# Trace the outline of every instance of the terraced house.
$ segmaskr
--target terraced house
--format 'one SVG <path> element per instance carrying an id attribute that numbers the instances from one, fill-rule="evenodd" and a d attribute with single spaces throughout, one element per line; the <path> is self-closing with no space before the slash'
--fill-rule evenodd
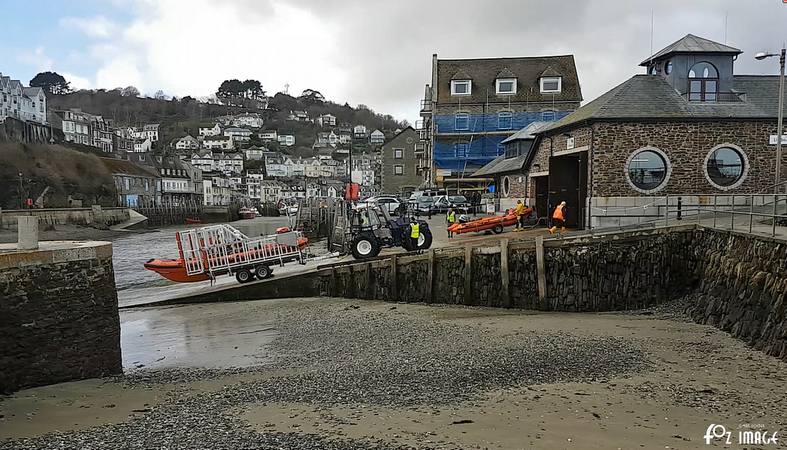
<path id="1" fill-rule="evenodd" d="M 416 125 L 421 137 L 417 152 L 426 162 L 420 170 L 424 185 L 463 189 L 484 189 L 491 179 L 469 177 L 473 173 L 503 153 L 502 141 L 515 132 L 535 121 L 554 121 L 562 118 L 579 107 L 582 96 L 573 55 L 505 58 L 461 59 L 439 59 L 435 53 L 432 58 L 432 82 L 426 85 L 424 98 L 421 105 L 421 118 Z"/>
<path id="2" fill-rule="evenodd" d="M 692 35 L 688 35 L 642 61 L 647 73 L 634 76 L 567 116 L 536 133 L 536 139 L 524 165 L 529 197 L 535 202 L 539 215 L 546 216 L 561 200 L 568 203 L 567 224 L 578 227 L 633 224 L 662 216 L 664 203 L 681 197 L 684 204 L 710 204 L 718 200 L 731 201 L 725 194 L 749 194 L 772 192 L 775 178 L 779 79 L 777 75 L 734 75 L 734 62 L 742 56 L 742 50 Z M 782 165 L 787 164 L 786 154 L 782 156 Z"/>

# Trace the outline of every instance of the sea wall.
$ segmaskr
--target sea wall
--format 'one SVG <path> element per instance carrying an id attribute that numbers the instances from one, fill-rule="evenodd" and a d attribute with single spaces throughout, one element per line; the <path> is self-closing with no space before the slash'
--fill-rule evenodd
<path id="1" fill-rule="evenodd" d="M 4 210 L 0 211 L 0 228 L 15 229 L 18 216 L 35 216 L 39 218 L 39 222 L 40 226 L 49 225 L 53 226 L 69 224 L 84 225 L 112 226 L 129 220 L 129 212 L 128 208 L 115 208 L 117 207 L 103 208 L 98 206 L 91 208 L 52 208 L 21 210 Z"/>
<path id="2" fill-rule="evenodd" d="M 782 359 L 787 360 L 787 264 L 787 242 L 735 232 L 705 230 L 695 234 L 693 250 L 697 255 L 693 258 L 700 262 L 699 273 L 700 284 L 693 297 L 695 301 L 689 312 L 695 321 L 715 326 L 746 342 L 755 348 Z"/>
<path id="3" fill-rule="evenodd" d="M 72 380 L 105 376 L 122 372 L 119 317 L 112 262 L 112 247 L 110 243 L 100 242 L 84 243 L 42 242 L 39 251 L 14 251 L 7 246 L 0 249 L 0 347 L 0 392 L 10 392 L 23 388 Z"/>
<path id="4" fill-rule="evenodd" d="M 418 255 L 408 255 L 342 266 L 321 272 L 320 292 L 324 295 L 358 298 L 498 307 L 511 307 L 555 311 L 607 311 L 642 308 L 683 296 L 697 285 L 696 263 L 688 254 L 694 234 L 694 226 L 676 228 L 658 229 L 548 241 L 544 243 L 542 272 L 546 282 L 544 294 L 539 295 L 538 285 L 539 267 L 534 243 L 501 241 L 498 245 L 434 250 Z"/>

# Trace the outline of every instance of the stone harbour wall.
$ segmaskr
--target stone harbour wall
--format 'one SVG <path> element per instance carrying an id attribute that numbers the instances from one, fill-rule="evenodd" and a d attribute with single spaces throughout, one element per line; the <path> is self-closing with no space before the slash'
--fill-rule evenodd
<path id="1" fill-rule="evenodd" d="M 0 228 L 16 229 L 17 219 L 18 216 L 28 216 L 32 215 L 38 217 L 40 226 L 49 225 L 53 226 L 69 224 L 89 226 L 89 225 L 112 226 L 129 220 L 130 217 L 129 208 L 114 208 L 116 207 L 104 208 L 98 207 L 96 208 L 53 208 L 22 210 L 6 210 L 0 211 Z"/>
<path id="2" fill-rule="evenodd" d="M 787 256 L 787 242 L 757 237 L 736 232 L 708 231 L 695 233 L 694 247 L 696 254 L 694 259 L 701 262 L 698 269 L 700 284 L 693 297 L 694 301 L 690 310 L 693 319 L 697 322 L 715 326 L 746 342 L 755 348 L 782 359 L 787 360 Z"/>
<path id="3" fill-rule="evenodd" d="M 105 376 L 122 373 L 118 304 L 112 262 L 112 248 L 110 243 L 66 244 L 49 250 L 46 242 L 37 251 L 0 253 L 0 369 L 0 392 L 10 392 L 24 388 L 72 380 Z"/>

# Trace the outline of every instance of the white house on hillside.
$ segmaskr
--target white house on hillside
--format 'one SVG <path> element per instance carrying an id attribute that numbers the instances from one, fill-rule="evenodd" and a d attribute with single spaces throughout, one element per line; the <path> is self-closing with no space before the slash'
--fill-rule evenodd
<path id="1" fill-rule="evenodd" d="M 356 125 L 353 129 L 353 134 L 354 138 L 359 139 L 365 139 L 367 136 L 367 128 L 363 125 Z"/>
<path id="2" fill-rule="evenodd" d="M 336 116 L 334 116 L 330 114 L 323 114 L 318 117 L 315 121 L 319 126 L 324 127 L 329 127 L 336 126 Z"/>
<path id="3" fill-rule="evenodd" d="M 264 142 L 271 141 L 276 141 L 278 138 L 277 130 L 266 130 L 264 131 L 260 131 L 258 134 L 259 138 Z"/>
<path id="4" fill-rule="evenodd" d="M 235 127 L 240 127 L 261 128 L 263 125 L 263 118 L 257 113 L 244 113 L 235 116 L 231 119 L 230 123 Z"/>
<path id="5" fill-rule="evenodd" d="M 382 145 L 385 141 L 385 137 L 384 133 L 379 130 L 374 130 L 370 135 L 370 143 L 374 145 Z"/>
<path id="6" fill-rule="evenodd" d="M 200 136 L 217 136 L 221 134 L 221 129 L 218 123 L 217 123 L 212 126 L 208 127 L 199 127 L 199 128 L 198 132 Z"/>
<path id="7" fill-rule="evenodd" d="M 293 135 L 279 135 L 278 137 L 278 141 L 281 145 L 288 146 L 294 146 L 296 141 L 295 140 L 295 136 Z"/>
<path id="8" fill-rule="evenodd" d="M 207 149 L 216 149 L 229 150 L 234 148 L 232 137 L 226 136 L 212 135 L 214 136 L 206 136 L 203 140 L 203 147 Z"/>
<path id="9" fill-rule="evenodd" d="M 30 121 L 43 124 L 47 124 L 47 102 L 45 94 L 42 88 L 38 87 L 24 87 L 19 80 L 12 80 L 9 76 L 4 76 L 0 72 L 0 122 L 4 121 L 6 117 L 12 117 L 24 121 Z"/>
<path id="10" fill-rule="evenodd" d="M 224 130 L 224 135 L 232 138 L 236 142 L 249 142 L 252 132 L 245 128 L 232 127 Z"/>
<path id="11" fill-rule="evenodd" d="M 199 148 L 199 141 L 195 138 L 189 135 L 176 140 L 174 147 L 178 150 L 195 150 Z"/>
<path id="12" fill-rule="evenodd" d="M 143 153 L 150 152 L 152 148 L 152 143 L 149 137 L 148 138 L 135 140 L 133 149 L 135 153 Z"/>

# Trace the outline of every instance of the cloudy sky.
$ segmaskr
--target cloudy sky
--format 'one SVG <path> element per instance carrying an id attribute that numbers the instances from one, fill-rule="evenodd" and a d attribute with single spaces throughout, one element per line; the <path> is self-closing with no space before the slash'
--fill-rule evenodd
<path id="1" fill-rule="evenodd" d="M 307 88 L 318 89 L 330 100 L 368 105 L 375 110 L 413 121 L 417 117 L 418 101 L 429 78 L 432 52 L 443 58 L 490 57 L 574 54 L 586 102 L 643 69 L 636 66 L 651 52 L 651 16 L 654 24 L 652 47 L 654 52 L 689 33 L 726 43 L 744 50 L 736 65 L 736 73 L 777 73 L 777 60 L 754 61 L 753 54 L 762 50 L 776 51 L 787 39 L 787 4 L 780 0 L 663 0 L 652 2 L 624 0 L 500 0 L 491 1 L 351 0 L 0 0 L 0 72 L 27 82 L 40 70 L 54 70 L 64 75 L 77 88 L 110 88 L 132 85 L 149 94 L 161 89 L 170 95 L 208 96 L 226 78 L 259 79 L 270 94 L 286 89 L 297 94 Z"/>

